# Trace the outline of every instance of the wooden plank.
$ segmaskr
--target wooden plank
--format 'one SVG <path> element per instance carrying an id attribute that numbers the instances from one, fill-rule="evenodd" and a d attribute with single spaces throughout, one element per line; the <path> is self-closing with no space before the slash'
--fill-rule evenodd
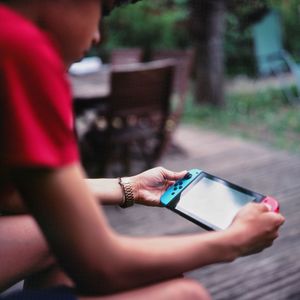
<path id="1" fill-rule="evenodd" d="M 187 273 L 188 277 L 195 278 L 205 285 L 211 293 L 214 300 L 287 300 L 300 299 L 300 262 L 299 258 L 300 242 L 300 156 L 283 151 L 277 151 L 271 148 L 217 134 L 213 132 L 202 131 L 195 127 L 183 126 L 176 133 L 175 142 L 182 151 L 166 155 L 160 164 L 174 170 L 187 169 L 197 167 L 254 190 L 273 195 L 279 199 L 282 213 L 286 216 L 286 224 L 282 227 L 280 238 L 276 240 L 273 246 L 258 254 L 247 257 L 240 258 L 233 263 L 212 265 Z M 161 208 L 149 208 L 137 205 L 127 210 L 111 208 L 105 209 L 112 225 L 119 232 L 131 235 L 160 235 L 202 232 L 202 229 L 168 210 Z"/>

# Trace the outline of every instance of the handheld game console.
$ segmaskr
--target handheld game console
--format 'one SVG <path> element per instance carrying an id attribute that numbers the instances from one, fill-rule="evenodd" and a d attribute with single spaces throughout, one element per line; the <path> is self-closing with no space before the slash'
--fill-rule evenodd
<path id="1" fill-rule="evenodd" d="M 192 169 L 181 179 L 167 189 L 160 199 L 162 205 L 170 209 L 189 220 L 208 230 L 222 230 L 228 228 L 239 210 L 245 205 L 250 202 L 265 203 L 269 209 L 275 212 L 279 212 L 279 205 L 277 201 L 270 196 L 265 196 L 256 192 L 249 190 L 218 177 L 207 173 L 198 169 Z"/>

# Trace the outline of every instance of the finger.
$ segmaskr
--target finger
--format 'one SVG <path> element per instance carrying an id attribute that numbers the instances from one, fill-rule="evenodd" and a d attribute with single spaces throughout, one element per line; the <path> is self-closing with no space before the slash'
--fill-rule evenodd
<path id="1" fill-rule="evenodd" d="M 269 240 L 264 242 L 264 243 L 259 246 L 258 247 L 255 253 L 258 253 L 262 251 L 267 248 L 271 247 L 273 244 L 273 239 L 271 239 Z"/>
<path id="2" fill-rule="evenodd" d="M 250 211 L 254 212 L 258 212 L 262 213 L 265 212 L 269 212 L 268 208 L 263 204 L 261 203 L 257 203 L 251 202 L 249 203 L 243 207 L 241 211 L 246 212 Z"/>
<path id="3" fill-rule="evenodd" d="M 285 222 L 285 218 L 280 214 L 273 212 L 269 212 L 274 216 L 275 222 L 278 228 L 284 224 Z"/>
<path id="4" fill-rule="evenodd" d="M 176 181 L 168 181 L 166 185 L 166 189 L 175 184 Z"/>
<path id="5" fill-rule="evenodd" d="M 165 169 L 163 169 L 164 173 L 164 178 L 168 180 L 171 180 L 175 181 L 182 178 L 186 175 L 188 171 L 186 170 L 184 170 L 179 172 L 175 172 Z"/>
<path id="6" fill-rule="evenodd" d="M 274 212 L 272 211 L 268 211 L 268 215 L 269 219 L 273 222 L 274 226 L 278 227 L 278 228 L 284 224 L 285 222 L 285 218 L 279 213 Z"/>
<path id="7" fill-rule="evenodd" d="M 271 212 L 272 210 L 272 209 L 268 204 L 264 203 L 251 203 L 256 206 L 257 210 L 263 212 Z"/>
<path id="8" fill-rule="evenodd" d="M 285 222 L 285 218 L 280 214 L 278 214 L 279 221 L 278 222 L 279 226 L 282 226 Z"/>
<path id="9" fill-rule="evenodd" d="M 273 235 L 272 238 L 274 240 L 278 238 L 279 236 L 279 234 L 277 230 Z"/>
<path id="10" fill-rule="evenodd" d="M 258 204 L 257 204 L 259 209 L 261 210 L 259 211 L 268 212 L 272 212 L 272 208 L 271 205 L 270 205 L 266 203 L 260 203 Z"/>

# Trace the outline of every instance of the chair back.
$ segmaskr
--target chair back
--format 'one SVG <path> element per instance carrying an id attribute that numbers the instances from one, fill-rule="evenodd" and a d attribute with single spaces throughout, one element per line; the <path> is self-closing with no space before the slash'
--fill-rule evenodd
<path id="1" fill-rule="evenodd" d="M 191 73 L 194 60 L 194 49 L 181 50 L 177 49 L 170 50 L 154 50 L 153 52 L 152 59 L 155 60 L 170 59 L 174 59 L 176 62 L 175 74 L 173 84 L 173 91 L 182 97 L 185 97 L 188 87 L 189 80 Z"/>
<path id="2" fill-rule="evenodd" d="M 282 33 L 280 16 L 278 12 L 274 10 L 271 10 L 258 22 L 252 27 L 252 31 L 254 42 L 254 47 L 257 64 L 258 71 L 260 75 L 269 75 L 273 73 L 274 68 L 278 70 L 280 69 L 284 70 L 283 60 L 280 57 L 280 53 L 284 47 L 283 46 L 283 33 Z"/>
<path id="3" fill-rule="evenodd" d="M 90 139 L 97 149 L 98 157 L 98 163 L 102 168 L 101 173 L 122 176 L 139 172 L 147 168 L 153 167 L 155 163 L 161 156 L 164 152 L 169 140 L 168 123 L 168 119 L 170 115 L 170 111 L 172 88 L 175 64 L 174 60 L 165 60 L 146 63 L 113 66 L 111 70 L 111 93 L 108 97 L 107 102 L 107 109 L 104 113 L 100 111 L 97 117 L 97 129 L 90 135 Z M 142 167 L 133 169 L 134 161 L 136 165 L 137 159 Z M 120 166 L 116 172 L 116 165 Z"/>
<path id="4" fill-rule="evenodd" d="M 299 102 L 300 98 L 300 67 L 299 65 L 288 51 L 284 49 L 283 40 L 283 34 L 281 24 L 280 16 L 278 12 L 274 10 L 270 10 L 261 20 L 252 27 L 252 29 L 254 40 L 254 46 L 257 63 L 258 71 L 260 75 L 273 75 L 277 77 L 283 93 L 287 100 L 291 103 Z M 284 77 L 284 73 L 289 72 L 293 75 L 296 91 L 293 90 L 291 81 Z"/>
<path id="5" fill-rule="evenodd" d="M 120 48 L 112 50 L 110 60 L 112 65 L 128 64 L 137 63 L 141 62 L 143 57 L 143 50 L 140 48 Z"/>
<path id="6" fill-rule="evenodd" d="M 168 115 L 170 107 L 170 99 L 174 69 L 174 60 L 165 60 L 147 63 L 135 64 L 128 66 L 124 65 L 120 65 L 112 68 L 111 77 L 111 93 L 109 99 L 110 113 L 114 116 L 127 117 L 131 115 L 150 114 L 154 112 L 158 112 L 166 117 Z"/>

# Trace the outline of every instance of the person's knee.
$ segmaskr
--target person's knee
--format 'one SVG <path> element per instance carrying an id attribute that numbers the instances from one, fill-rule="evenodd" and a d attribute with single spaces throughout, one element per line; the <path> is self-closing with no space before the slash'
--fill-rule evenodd
<path id="1" fill-rule="evenodd" d="M 178 279 L 178 282 L 172 286 L 174 286 L 174 291 L 176 295 L 173 299 L 181 299 L 190 300 L 188 299 L 195 300 L 211 300 L 211 298 L 207 290 L 198 282 L 194 280 L 190 279 Z"/>

